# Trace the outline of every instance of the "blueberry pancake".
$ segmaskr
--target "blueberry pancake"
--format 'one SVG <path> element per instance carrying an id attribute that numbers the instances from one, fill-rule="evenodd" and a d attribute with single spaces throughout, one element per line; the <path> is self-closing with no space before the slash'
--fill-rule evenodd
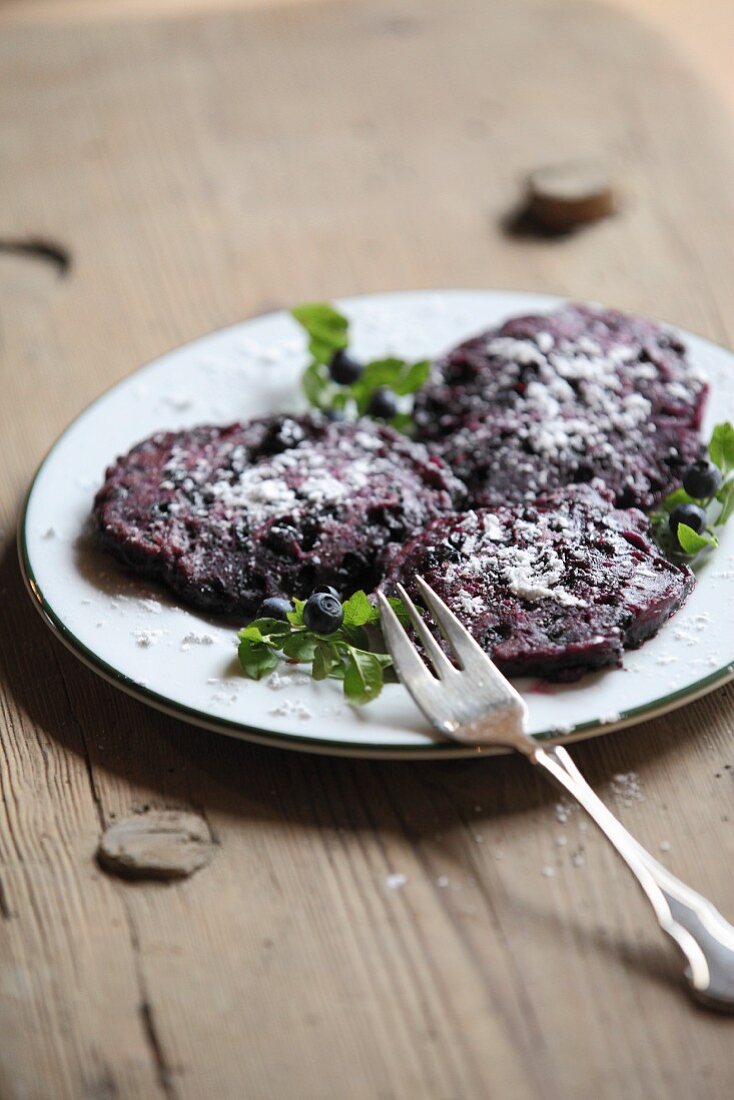
<path id="1" fill-rule="evenodd" d="M 653 322 L 613 310 L 570 305 L 551 314 L 517 317 L 458 346 L 437 361 L 426 386 L 417 395 L 415 413 L 419 439 L 430 441 L 468 488 L 473 506 L 481 507 L 528 499 L 560 486 L 601 478 L 612 491 L 618 506 L 651 509 L 680 481 L 681 472 L 700 454 L 699 432 L 707 391 L 706 382 L 690 363 L 679 337 Z"/>
<path id="2" fill-rule="evenodd" d="M 620 664 L 623 649 L 637 647 L 648 638 L 680 607 L 695 583 L 692 572 L 663 558 L 648 538 L 648 519 L 637 509 L 616 509 L 610 492 L 600 483 L 563 488 L 535 501 L 438 518 L 401 549 L 394 548 L 383 588 L 390 593 L 399 581 L 415 596 L 414 577 L 420 574 L 443 599 L 505 674 L 541 676 L 558 680 L 575 680 L 587 671 Z"/>
<path id="3" fill-rule="evenodd" d="M 202 426 L 175 433 L 158 433 L 142 442 L 108 469 L 106 480 L 95 499 L 94 512 L 103 545 L 138 573 L 162 581 L 190 605 L 209 611 L 254 615 L 265 596 L 306 597 L 316 584 L 329 583 L 344 596 L 359 588 L 370 591 L 382 577 L 382 557 L 389 544 L 407 539 L 433 519 L 461 504 L 465 491 L 437 457 L 389 427 L 366 421 L 334 424 L 318 414 L 300 417 L 278 416 L 224 427 Z"/>

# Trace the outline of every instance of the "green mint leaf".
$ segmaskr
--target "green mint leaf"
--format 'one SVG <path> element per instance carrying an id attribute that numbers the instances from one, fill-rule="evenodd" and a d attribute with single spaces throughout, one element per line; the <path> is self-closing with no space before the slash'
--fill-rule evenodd
<path id="1" fill-rule="evenodd" d="M 247 638 L 241 638 L 238 649 L 238 658 L 243 671 L 250 679 L 259 680 L 277 667 L 280 661 L 279 655 L 266 645 L 260 642 Z"/>
<path id="2" fill-rule="evenodd" d="M 396 382 L 399 378 L 402 370 L 406 365 L 403 360 L 391 356 L 385 359 L 372 361 L 365 365 L 362 375 L 350 388 L 353 397 L 357 400 L 358 404 L 367 402 L 375 389 L 385 386 L 393 389 Z"/>
<path id="3" fill-rule="evenodd" d="M 715 426 L 708 447 L 708 452 L 711 459 L 720 470 L 724 476 L 734 469 L 734 427 L 728 421 Z"/>
<path id="4" fill-rule="evenodd" d="M 379 611 L 370 602 L 364 591 L 358 590 L 343 605 L 343 622 L 345 627 L 359 627 L 379 621 Z"/>
<path id="5" fill-rule="evenodd" d="M 367 401 L 376 388 L 386 386 L 399 396 L 405 396 L 415 392 L 426 382 L 430 369 L 430 362 L 426 360 L 411 362 L 395 357 L 388 357 L 367 364 L 359 380 L 352 385 L 351 392 L 359 404 Z"/>
<path id="6" fill-rule="evenodd" d="M 303 611 L 306 601 L 293 598 L 292 602 L 295 609 L 287 614 L 288 622 L 294 626 L 299 626 L 303 625 Z"/>
<path id="7" fill-rule="evenodd" d="M 282 645 L 282 650 L 284 655 L 289 658 L 301 662 L 313 661 L 317 644 L 317 639 L 307 631 L 302 631 L 288 635 Z"/>
<path id="8" fill-rule="evenodd" d="M 679 504 L 694 502 L 694 499 L 681 487 L 669 493 L 659 506 L 659 512 L 654 513 L 655 516 L 661 513 L 663 518 L 667 523 L 667 518 Z"/>
<path id="9" fill-rule="evenodd" d="M 290 312 L 294 318 L 306 331 L 309 337 L 309 350 L 316 362 L 325 364 L 329 362 L 335 351 L 347 347 L 349 321 L 328 303 L 309 303 L 295 308 Z"/>
<path id="10" fill-rule="evenodd" d="M 718 546 L 718 540 L 714 535 L 702 534 L 697 533 L 694 529 L 684 523 L 679 523 L 677 530 L 677 537 L 681 547 L 686 554 L 693 555 L 698 553 L 708 547 L 713 547 Z"/>
<path id="11" fill-rule="evenodd" d="M 399 376 L 391 386 L 399 397 L 414 393 L 424 385 L 428 377 L 431 365 L 429 360 L 423 360 L 410 363 L 404 363 Z"/>
<path id="12" fill-rule="evenodd" d="M 721 526 L 725 524 L 731 516 L 734 511 L 734 479 L 730 479 L 722 485 L 716 495 L 716 499 L 722 506 L 721 511 L 715 521 L 714 526 Z"/>
<path id="13" fill-rule="evenodd" d="M 321 681 L 330 676 L 332 669 L 339 660 L 338 655 L 329 643 L 322 641 L 317 641 L 315 648 L 312 667 L 312 675 L 314 680 Z"/>
<path id="14" fill-rule="evenodd" d="M 329 398 L 332 387 L 324 364 L 315 360 L 305 370 L 301 379 L 302 392 L 311 406 L 321 409 L 327 408 L 331 405 Z"/>
<path id="15" fill-rule="evenodd" d="M 390 426 L 404 434 L 410 434 L 414 424 L 413 418 L 412 414 L 405 412 L 399 412 L 389 422 Z"/>
<path id="16" fill-rule="evenodd" d="M 406 609 L 402 601 L 399 597 L 388 597 L 388 602 L 402 625 L 406 626 L 410 625 L 410 618 Z"/>
<path id="17" fill-rule="evenodd" d="M 350 648 L 347 655 L 346 669 L 344 680 L 344 694 L 349 701 L 358 704 L 365 704 L 378 696 L 384 683 L 383 670 L 383 663 L 377 654 Z"/>

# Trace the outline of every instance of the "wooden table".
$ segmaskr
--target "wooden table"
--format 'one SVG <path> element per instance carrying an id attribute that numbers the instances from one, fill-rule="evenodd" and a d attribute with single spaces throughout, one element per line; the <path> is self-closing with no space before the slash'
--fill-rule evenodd
<path id="1" fill-rule="evenodd" d="M 387 0 L 257 5 L 34 1 L 0 9 L 1 239 L 43 238 L 69 257 L 69 268 L 22 252 L 0 251 L 2 484 L 0 784 L 0 1094 L 4 1098 L 329 1098 L 696 1098 L 734 1095 L 734 1021 L 698 1010 L 678 988 L 679 967 L 626 872 L 578 814 L 559 824 L 551 791 L 518 759 L 410 764 L 332 760 L 260 748 L 202 732 L 137 704 L 91 674 L 54 640 L 30 607 L 16 564 L 13 528 L 31 473 L 57 434 L 91 398 L 153 355 L 214 328 L 280 304 L 378 289 L 444 286 L 504 286 L 581 296 L 664 317 L 725 343 L 734 344 L 734 142 L 725 93 L 734 23 L 724 4 L 645 0 L 642 21 L 625 5 L 521 0 Z M 615 773 L 637 772 L 646 798 L 616 807 L 624 821 L 677 872 L 734 915 L 731 742 L 733 686 L 677 713 L 574 749 L 575 758 L 606 798 Z M 627 198 L 621 215 L 575 237 L 557 241 L 512 238 L 502 228 L 524 170 L 552 159 L 598 151 L 616 160 Z M 108 822 L 147 806 L 192 809 L 206 816 L 219 848 L 211 865 L 180 884 L 127 883 L 100 872 L 93 853 Z M 715 61 L 704 69 L 700 43 L 708 34 Z M 400 891 L 384 887 L 393 871 L 408 876 Z"/>

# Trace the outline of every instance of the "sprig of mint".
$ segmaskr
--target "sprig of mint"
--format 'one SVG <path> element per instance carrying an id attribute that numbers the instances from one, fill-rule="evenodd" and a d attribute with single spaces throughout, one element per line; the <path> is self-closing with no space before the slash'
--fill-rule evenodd
<path id="1" fill-rule="evenodd" d="M 667 555 L 691 559 L 719 545 L 716 529 L 724 526 L 734 512 L 734 441 L 734 426 L 727 421 L 715 426 L 707 448 L 709 460 L 720 469 L 723 479 L 715 495 L 707 499 L 693 498 L 682 486 L 673 490 L 649 517 L 658 543 Z M 697 504 L 707 512 L 708 522 L 704 531 L 700 533 L 684 523 L 677 524 L 677 544 L 669 526 L 670 517 L 675 508 L 684 503 Z"/>
<path id="2" fill-rule="evenodd" d="M 309 303 L 295 308 L 290 312 L 307 334 L 311 359 L 302 376 L 302 389 L 310 405 L 321 410 L 342 412 L 351 418 L 365 415 L 374 392 L 383 387 L 389 389 L 399 398 L 406 398 L 420 389 L 428 378 L 430 367 L 430 360 L 408 361 L 393 356 L 367 362 L 360 377 L 350 385 L 339 385 L 330 378 L 329 367 L 335 352 L 349 348 L 349 320 L 328 303 Z M 413 425 L 412 414 L 407 407 L 402 409 L 388 422 L 394 427 L 409 434 Z"/>
<path id="3" fill-rule="evenodd" d="M 256 618 L 239 632 L 238 656 L 242 670 L 251 679 L 259 680 L 276 669 L 283 660 L 293 663 L 310 663 L 312 677 L 318 681 L 330 678 L 342 680 L 344 695 L 351 704 L 366 704 L 378 696 L 392 667 L 392 658 L 385 652 L 379 627 L 380 612 L 369 600 L 364 591 L 359 590 L 343 603 L 343 624 L 338 630 L 327 635 L 318 634 L 308 629 L 303 622 L 304 600 L 293 599 L 294 610 L 288 614 L 288 622 L 270 618 Z M 407 614 L 399 598 L 388 599 L 401 621 L 408 623 Z"/>

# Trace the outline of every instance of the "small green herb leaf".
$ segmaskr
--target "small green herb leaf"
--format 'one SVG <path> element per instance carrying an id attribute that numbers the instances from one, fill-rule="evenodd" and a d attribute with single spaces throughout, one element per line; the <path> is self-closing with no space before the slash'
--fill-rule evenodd
<path id="1" fill-rule="evenodd" d="M 318 681 L 322 681 L 329 677 L 335 664 L 338 662 L 338 655 L 330 644 L 321 641 L 316 643 L 313 659 L 312 670 L 313 678 Z"/>
<path id="2" fill-rule="evenodd" d="M 718 546 L 718 539 L 713 535 L 705 534 L 700 534 L 686 524 L 680 523 L 677 529 L 677 537 L 681 547 L 686 554 L 694 555 L 709 547 L 714 547 Z"/>
<path id="3" fill-rule="evenodd" d="M 392 388 L 399 397 L 414 393 L 424 385 L 429 375 L 430 369 L 430 361 L 425 359 L 420 361 L 403 363 L 399 376 L 392 384 Z"/>
<path id="4" fill-rule="evenodd" d="M 345 627 L 358 627 L 377 622 L 379 618 L 379 610 L 372 605 L 364 592 L 360 590 L 354 593 L 343 605 L 343 622 Z"/>
<path id="5" fill-rule="evenodd" d="M 288 622 L 294 626 L 299 626 L 303 625 L 303 611 L 306 601 L 293 598 L 292 601 L 294 607 L 293 611 L 288 613 Z"/>
<path id="6" fill-rule="evenodd" d="M 317 363 L 328 364 L 335 351 L 348 347 L 348 320 L 328 303 L 310 303 L 294 308 L 291 312 L 294 319 L 300 323 L 309 336 L 309 351 Z"/>
<path id="7" fill-rule="evenodd" d="M 241 638 L 238 649 L 238 656 L 241 667 L 248 677 L 258 681 L 278 666 L 280 659 L 277 653 L 266 644 L 247 638 Z"/>
<path id="8" fill-rule="evenodd" d="M 311 633 L 307 631 L 293 632 L 283 641 L 282 647 L 282 651 L 286 657 L 301 662 L 307 662 L 313 660 L 316 651 L 317 641 Z"/>
<path id="9" fill-rule="evenodd" d="M 734 511 L 734 479 L 730 479 L 722 485 L 716 495 L 716 499 L 722 506 L 721 511 L 717 517 L 714 524 L 716 526 L 721 526 L 725 524 L 731 516 Z"/>
<path id="10" fill-rule="evenodd" d="M 383 665 L 376 654 L 351 648 L 348 652 L 344 684 L 344 692 L 346 697 L 350 702 L 361 704 L 369 702 L 379 694 L 383 685 Z"/>
<path id="11" fill-rule="evenodd" d="M 321 409 L 328 408 L 330 392 L 333 388 L 330 383 L 325 366 L 320 362 L 314 360 L 305 370 L 301 379 L 302 392 L 311 406 Z"/>
<path id="12" fill-rule="evenodd" d="M 388 602 L 399 620 L 404 625 L 410 625 L 410 618 L 402 600 L 398 597 L 388 597 Z"/>
<path id="13" fill-rule="evenodd" d="M 659 511 L 663 513 L 665 520 L 679 504 L 694 502 L 694 499 L 681 487 L 670 492 L 659 506 Z"/>
<path id="14" fill-rule="evenodd" d="M 708 447 L 708 452 L 711 459 L 725 476 L 734 469 L 734 426 L 728 422 L 717 424 L 714 429 Z"/>

